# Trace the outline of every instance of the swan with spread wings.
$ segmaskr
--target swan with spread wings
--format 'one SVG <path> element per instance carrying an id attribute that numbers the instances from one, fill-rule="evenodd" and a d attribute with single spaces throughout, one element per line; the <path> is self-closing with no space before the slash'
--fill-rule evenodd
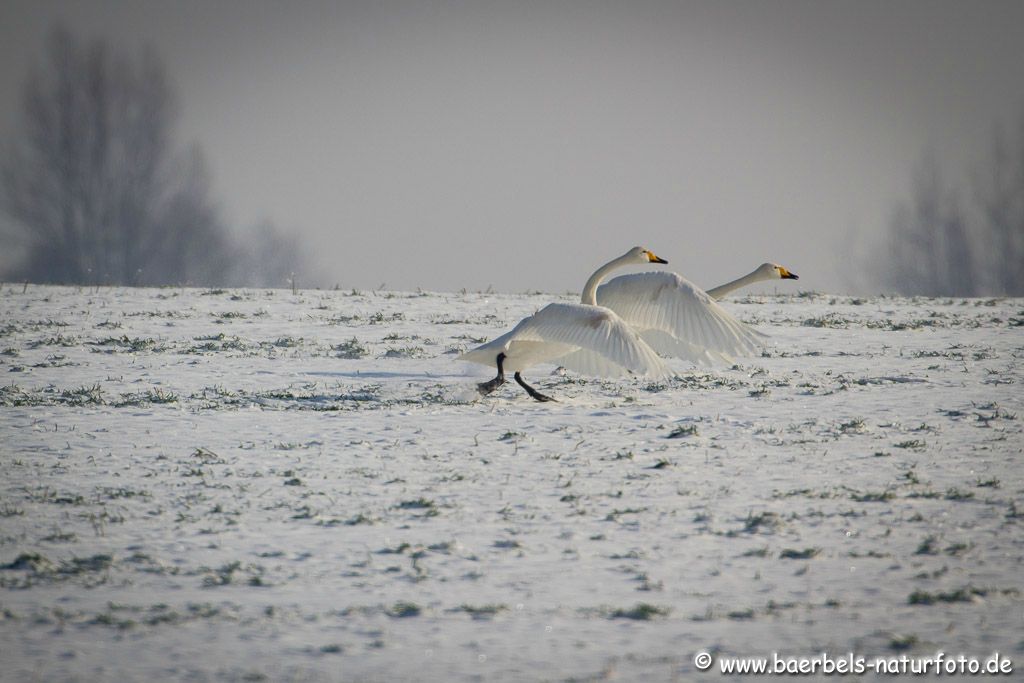
<path id="1" fill-rule="evenodd" d="M 583 289 L 580 304 L 553 303 L 524 319 L 506 334 L 461 355 L 458 359 L 497 367 L 497 377 L 477 385 L 481 395 L 489 394 L 506 382 L 505 370 L 513 371 L 515 380 L 537 401 L 553 400 L 527 384 L 520 373 L 525 369 L 540 363 L 556 361 L 568 369 L 601 377 L 617 377 L 629 374 L 662 377 L 672 373 L 658 354 L 701 360 L 725 357 L 729 354 L 753 353 L 762 346 L 761 336 L 721 308 L 709 295 L 674 273 L 657 272 L 623 276 L 612 281 L 621 283 L 610 289 L 599 285 L 610 272 L 631 264 L 668 263 L 647 249 L 635 247 L 624 255 L 605 264 L 591 275 Z"/>

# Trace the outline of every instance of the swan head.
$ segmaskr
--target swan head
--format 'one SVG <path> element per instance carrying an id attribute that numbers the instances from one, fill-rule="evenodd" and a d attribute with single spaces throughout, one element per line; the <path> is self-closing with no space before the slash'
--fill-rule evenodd
<path id="1" fill-rule="evenodd" d="M 624 255 L 624 258 L 630 262 L 644 264 L 651 263 L 668 264 L 667 260 L 661 258 L 657 256 L 651 251 L 637 245 Z"/>
<path id="2" fill-rule="evenodd" d="M 798 280 L 799 276 L 780 265 L 775 263 L 765 262 L 755 272 L 764 279 L 791 279 Z"/>

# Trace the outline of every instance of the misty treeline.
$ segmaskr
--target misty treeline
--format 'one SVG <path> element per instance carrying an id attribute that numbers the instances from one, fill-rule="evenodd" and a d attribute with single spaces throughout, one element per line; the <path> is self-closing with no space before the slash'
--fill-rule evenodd
<path id="1" fill-rule="evenodd" d="M 136 57 L 117 51 L 105 39 L 85 43 L 59 25 L 50 33 L 45 64 L 32 70 L 25 82 L 21 126 L 4 145 L 0 159 L 0 206 L 6 218 L 5 238 L 23 257 L 3 277 L 34 282 L 117 285 L 286 286 L 293 272 L 303 275 L 304 256 L 296 242 L 267 222 L 243 232 L 228 229 L 209 193 L 210 181 L 199 146 L 181 147 L 175 140 L 176 103 L 173 88 L 157 55 L 149 49 Z"/>
<path id="2" fill-rule="evenodd" d="M 990 149 L 983 162 L 968 175 L 967 187 L 956 187 L 947 183 L 935 153 L 925 153 L 914 172 L 912 198 L 899 204 L 894 211 L 885 242 L 870 255 L 874 272 L 885 289 L 908 295 L 949 296 L 1024 295 L 1024 118 L 1022 114 L 1015 135 L 1008 135 L 999 126 L 994 129 Z"/>

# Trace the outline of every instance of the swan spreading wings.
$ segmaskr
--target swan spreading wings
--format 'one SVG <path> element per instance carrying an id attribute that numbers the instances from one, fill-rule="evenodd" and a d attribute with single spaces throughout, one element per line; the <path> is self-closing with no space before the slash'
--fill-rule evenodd
<path id="1" fill-rule="evenodd" d="M 619 277 L 597 290 L 597 304 L 614 311 L 654 350 L 663 356 L 680 358 L 694 363 L 731 362 L 731 356 L 758 354 L 763 346 L 764 335 L 748 327 L 718 305 L 712 297 L 678 274 L 670 272 L 649 272 Z M 591 356 L 575 352 L 557 360 L 565 368 L 582 373 L 609 376 L 608 371 L 595 364 Z"/>
<path id="2" fill-rule="evenodd" d="M 635 247 L 625 254 L 599 268 L 586 283 L 579 304 L 551 304 L 523 320 L 509 332 L 460 356 L 462 360 L 497 366 L 497 377 L 478 385 L 480 393 L 486 395 L 505 383 L 504 370 L 513 370 L 515 380 L 537 401 L 553 400 L 538 392 L 522 379 L 521 371 L 533 365 L 553 361 L 579 373 L 604 377 L 618 377 L 629 374 L 663 377 L 671 373 L 659 355 L 679 357 L 695 362 L 729 360 L 729 356 L 756 353 L 761 349 L 763 336 L 739 321 L 719 306 L 711 296 L 676 273 L 655 272 L 621 276 L 598 288 L 608 273 L 625 265 L 667 262 L 646 249 Z"/>
<path id="3" fill-rule="evenodd" d="M 599 268 L 591 277 L 584 288 L 580 304 L 553 303 L 521 321 L 509 332 L 458 357 L 462 360 L 497 366 L 497 377 L 477 386 L 481 394 L 487 395 L 505 383 L 504 370 L 513 371 L 515 380 L 537 401 L 553 400 L 527 384 L 521 376 L 521 371 L 536 364 L 553 361 L 569 354 L 579 357 L 589 367 L 599 368 L 598 372 L 590 372 L 603 376 L 616 376 L 629 373 L 654 377 L 667 376 L 670 372 L 662 359 L 637 333 L 611 309 L 596 304 L 596 288 L 608 273 L 627 264 L 668 263 L 642 247 L 635 247 L 628 252 Z"/>
<path id="4" fill-rule="evenodd" d="M 731 356 L 756 354 L 763 345 L 764 335 L 751 329 L 717 305 L 716 301 L 735 290 L 758 282 L 776 279 L 799 279 L 797 275 L 775 263 L 764 263 L 749 274 L 705 292 L 679 274 L 662 271 L 619 276 L 600 286 L 596 293 L 597 304 L 615 311 L 646 343 L 663 356 L 676 357 L 696 363 L 731 362 Z M 581 373 L 608 376 L 614 369 L 601 367 L 591 355 L 572 353 L 557 361 L 565 367 Z"/>

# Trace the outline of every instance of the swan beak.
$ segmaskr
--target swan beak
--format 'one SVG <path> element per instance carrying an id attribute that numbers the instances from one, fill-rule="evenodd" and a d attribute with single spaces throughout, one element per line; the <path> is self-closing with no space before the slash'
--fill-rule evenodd
<path id="1" fill-rule="evenodd" d="M 657 256 L 651 251 L 647 251 L 646 254 L 650 262 L 664 264 L 668 264 L 667 260 L 665 260 Z"/>
<path id="2" fill-rule="evenodd" d="M 782 267 L 779 267 L 779 270 L 781 279 L 791 279 L 798 280 L 799 276 L 793 273 Z"/>

